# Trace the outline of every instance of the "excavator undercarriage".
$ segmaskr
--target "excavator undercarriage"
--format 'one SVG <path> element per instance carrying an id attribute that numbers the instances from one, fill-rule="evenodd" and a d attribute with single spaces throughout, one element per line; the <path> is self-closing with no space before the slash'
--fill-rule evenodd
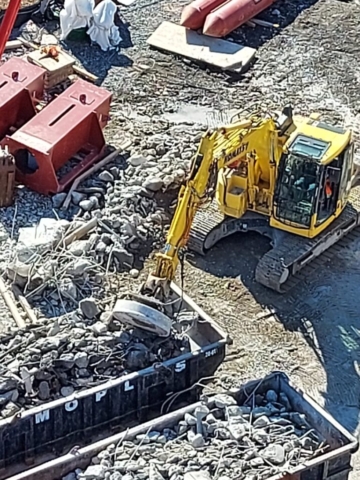
<path id="1" fill-rule="evenodd" d="M 329 227 L 315 238 L 308 238 L 273 229 L 269 225 L 268 218 L 256 213 L 248 212 L 239 219 L 224 216 L 219 210 L 215 200 L 208 206 L 200 208 L 196 214 L 190 232 L 187 248 L 191 251 L 203 255 L 211 248 L 222 239 L 238 232 L 254 231 L 270 238 L 272 247 L 260 260 L 256 268 L 255 277 L 256 281 L 265 286 L 280 293 L 286 292 L 307 275 L 312 270 L 317 268 L 333 255 L 336 251 L 343 248 L 345 244 L 356 236 L 360 236 L 360 229 L 355 227 L 360 226 L 360 185 L 351 190 L 349 201 L 341 215 L 331 223 Z"/>

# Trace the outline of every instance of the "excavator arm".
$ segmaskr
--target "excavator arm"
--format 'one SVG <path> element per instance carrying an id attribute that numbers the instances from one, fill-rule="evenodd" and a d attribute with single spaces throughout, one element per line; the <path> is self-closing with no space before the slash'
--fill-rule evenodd
<path id="1" fill-rule="evenodd" d="M 177 206 L 167 235 L 167 239 L 164 251 L 157 254 L 155 271 L 150 275 L 142 288 L 142 293 L 153 296 L 166 298 L 168 294 L 171 281 L 175 276 L 179 261 L 179 250 L 186 245 L 191 226 L 198 207 L 205 201 L 211 198 L 216 186 L 217 172 L 220 166 L 218 162 L 214 162 L 214 158 L 213 154 L 215 142 L 218 135 L 218 131 L 208 131 L 203 137 L 192 163 L 190 174 L 185 185 L 181 187 L 178 197 Z"/>
<path id="2" fill-rule="evenodd" d="M 155 271 L 149 275 L 147 280 L 141 289 L 141 293 L 158 298 L 167 298 L 171 281 L 174 279 L 179 262 L 179 250 L 186 245 L 190 231 L 197 209 L 204 203 L 212 199 L 215 194 L 218 171 L 234 163 L 234 158 L 229 158 L 226 154 L 230 149 L 235 149 L 241 140 L 253 132 L 253 128 L 258 128 L 264 125 L 257 117 L 217 129 L 208 131 L 204 134 L 192 164 L 190 174 L 185 185 L 182 186 L 179 193 L 177 206 L 170 226 L 164 251 L 157 254 Z"/>

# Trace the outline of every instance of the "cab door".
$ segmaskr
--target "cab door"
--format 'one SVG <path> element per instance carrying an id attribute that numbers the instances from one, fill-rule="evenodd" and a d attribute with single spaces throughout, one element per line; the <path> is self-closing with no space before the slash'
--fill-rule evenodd
<path id="1" fill-rule="evenodd" d="M 340 184 L 338 200 L 340 203 L 339 207 L 344 206 L 348 199 L 350 192 L 351 188 L 351 184 L 353 172 L 354 144 L 350 144 L 344 151 L 344 156 Z"/>

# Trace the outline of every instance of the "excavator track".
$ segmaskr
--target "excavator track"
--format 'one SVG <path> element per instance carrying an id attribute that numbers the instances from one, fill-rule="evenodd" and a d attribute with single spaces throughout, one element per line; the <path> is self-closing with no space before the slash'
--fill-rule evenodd
<path id="1" fill-rule="evenodd" d="M 208 207 L 200 209 L 196 214 L 190 232 L 189 239 L 187 245 L 188 249 L 197 253 L 203 255 L 220 240 L 237 232 L 241 232 L 254 231 L 272 238 L 271 234 L 271 230 L 269 226 L 267 217 L 254 212 L 246 212 L 244 216 L 239 219 L 227 217 L 221 213 L 215 200 Z"/>
<path id="2" fill-rule="evenodd" d="M 256 268 L 255 275 L 256 281 L 280 293 L 284 293 L 290 289 L 301 280 L 307 276 L 313 269 L 317 269 L 348 243 L 347 242 L 354 236 L 348 237 L 351 232 L 356 231 L 360 221 L 360 188 L 358 187 L 352 190 L 348 203 L 341 215 L 323 232 L 315 238 L 310 239 L 289 234 L 285 235 L 281 244 L 277 246 L 265 254 L 260 260 Z"/>
<path id="3" fill-rule="evenodd" d="M 348 204 L 341 215 L 323 232 L 315 238 L 310 239 L 283 232 L 282 241 L 263 256 L 256 267 L 255 276 L 256 281 L 265 286 L 280 293 L 285 293 L 331 258 L 351 241 L 360 236 L 360 204 L 360 187 L 354 187 L 351 192 Z M 188 248 L 202 255 L 221 239 L 237 231 L 243 231 L 254 230 L 269 236 L 269 229 L 266 217 L 254 215 L 240 219 L 230 219 L 221 214 L 215 201 L 208 208 L 199 210 L 195 217 L 188 241 Z"/>
<path id="4" fill-rule="evenodd" d="M 192 251 L 201 255 L 205 255 L 206 251 L 210 249 L 214 244 L 222 238 L 224 238 L 221 234 L 223 229 L 222 228 L 223 224 L 226 220 L 226 218 L 219 210 L 216 201 L 212 201 L 209 205 L 198 210 L 195 216 L 192 226 L 187 244 L 187 248 Z M 220 238 L 216 237 L 220 236 Z"/>

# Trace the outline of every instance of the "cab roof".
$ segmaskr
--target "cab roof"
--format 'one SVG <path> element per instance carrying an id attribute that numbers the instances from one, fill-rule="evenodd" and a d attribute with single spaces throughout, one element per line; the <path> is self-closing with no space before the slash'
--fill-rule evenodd
<path id="1" fill-rule="evenodd" d="M 296 125 L 296 129 L 289 139 L 286 145 L 289 152 L 311 158 L 317 163 L 326 164 L 330 162 L 340 154 L 344 150 L 351 140 L 351 132 L 338 127 L 334 127 L 321 122 L 310 120 Z"/>

